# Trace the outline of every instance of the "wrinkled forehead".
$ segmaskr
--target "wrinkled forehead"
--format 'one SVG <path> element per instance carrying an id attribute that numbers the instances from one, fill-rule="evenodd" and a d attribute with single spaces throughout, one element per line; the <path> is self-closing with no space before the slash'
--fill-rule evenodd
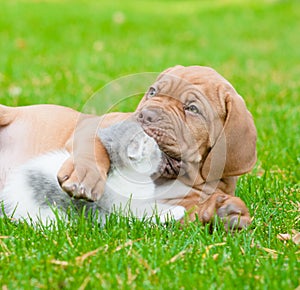
<path id="1" fill-rule="evenodd" d="M 180 98 L 182 100 L 183 96 L 190 95 L 194 95 L 198 97 L 199 98 L 205 98 L 205 96 L 202 91 L 200 87 L 192 82 L 182 77 L 176 76 L 178 75 L 168 74 L 164 74 L 159 76 L 159 77 L 152 86 L 153 87 L 155 88 L 160 95 L 164 95 L 176 98 Z"/>
<path id="2" fill-rule="evenodd" d="M 209 106 L 213 106 L 220 115 L 226 114 L 224 94 L 225 91 L 231 87 L 230 83 L 214 70 L 207 67 L 200 67 L 196 66 L 194 67 L 182 67 L 160 74 L 155 82 L 152 86 L 157 90 L 159 94 L 165 95 L 176 98 L 183 102 L 193 99 L 199 100 L 203 103 L 207 103 Z"/>
<path id="3" fill-rule="evenodd" d="M 170 76 L 175 78 L 184 80 L 189 83 L 196 85 L 206 85 L 204 84 L 208 82 L 219 83 L 223 83 L 221 84 L 228 83 L 229 85 L 228 81 L 213 69 L 208 67 L 195 66 L 191 66 L 187 67 L 179 66 L 180 67 L 175 67 L 163 72 L 157 77 L 157 81 L 163 80 L 164 79 L 170 77 Z"/>

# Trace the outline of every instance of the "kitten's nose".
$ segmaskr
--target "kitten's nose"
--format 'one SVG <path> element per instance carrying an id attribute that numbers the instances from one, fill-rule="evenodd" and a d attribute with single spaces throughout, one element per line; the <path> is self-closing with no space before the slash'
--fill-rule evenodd
<path id="1" fill-rule="evenodd" d="M 142 123 L 148 124 L 150 123 L 154 123 L 160 120 L 161 119 L 160 112 L 157 111 L 159 110 L 144 109 L 139 113 L 138 117 L 138 121 Z"/>

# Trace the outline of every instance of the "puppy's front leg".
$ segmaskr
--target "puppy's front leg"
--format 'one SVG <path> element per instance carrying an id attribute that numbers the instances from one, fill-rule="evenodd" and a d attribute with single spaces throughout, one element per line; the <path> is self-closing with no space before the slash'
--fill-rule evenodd
<path id="1" fill-rule="evenodd" d="M 70 154 L 70 158 L 67 159 L 61 168 L 58 173 L 58 180 L 64 191 L 65 191 L 72 197 L 84 199 L 91 201 L 95 201 L 99 200 L 103 193 L 107 175 L 110 165 L 110 160 L 104 147 L 97 136 L 97 130 L 100 119 L 97 117 L 90 117 L 80 121 L 71 139 L 66 143 L 66 148 Z"/>
<path id="2" fill-rule="evenodd" d="M 205 201 L 199 202 L 194 202 L 196 201 L 188 202 L 185 206 L 189 214 L 190 220 L 194 220 L 197 215 L 201 221 L 205 224 L 213 221 L 216 215 L 223 221 L 225 226 L 226 230 L 235 229 L 239 230 L 248 227 L 251 223 L 251 219 L 248 208 L 244 202 L 238 197 L 223 193 L 224 192 L 217 192 L 209 196 Z M 189 208 L 189 204 L 191 205 Z"/>
<path id="3" fill-rule="evenodd" d="M 75 129 L 74 134 L 71 139 L 70 138 L 66 144 L 66 148 L 71 155 L 62 166 L 58 173 L 58 180 L 64 191 L 65 191 L 71 196 L 92 201 L 96 201 L 100 199 L 103 193 L 107 176 L 110 166 L 110 162 L 109 157 L 105 149 L 98 136 L 98 129 L 108 127 L 116 123 L 124 120 L 130 117 L 132 113 L 111 113 L 101 117 L 81 116 Z"/>

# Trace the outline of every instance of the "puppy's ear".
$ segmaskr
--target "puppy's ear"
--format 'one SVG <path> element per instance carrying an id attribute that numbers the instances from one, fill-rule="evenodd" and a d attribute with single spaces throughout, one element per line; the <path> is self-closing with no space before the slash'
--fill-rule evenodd
<path id="1" fill-rule="evenodd" d="M 225 123 L 222 131 L 207 157 L 202 168 L 202 176 L 208 181 L 210 181 L 230 176 L 237 176 L 249 172 L 253 167 L 256 161 L 256 130 L 253 119 L 250 113 L 247 109 L 244 101 L 236 92 L 232 87 L 227 87 L 224 98 L 227 113 Z"/>
<path id="2" fill-rule="evenodd" d="M 256 136 L 257 138 L 256 130 L 252 116 L 246 107 L 244 100 L 234 91 L 226 94 L 225 100 L 227 111 L 227 115 L 224 129 L 226 141 L 226 160 L 223 177 L 240 175 L 249 172 L 253 167 L 256 161 Z"/>

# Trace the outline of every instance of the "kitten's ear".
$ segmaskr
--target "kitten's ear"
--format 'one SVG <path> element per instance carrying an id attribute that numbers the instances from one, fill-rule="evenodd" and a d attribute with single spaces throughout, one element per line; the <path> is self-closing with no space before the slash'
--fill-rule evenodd
<path id="1" fill-rule="evenodd" d="M 124 150 L 126 155 L 130 160 L 135 161 L 139 161 L 143 159 L 145 155 L 144 151 L 146 150 L 147 153 L 146 147 L 147 137 L 143 135 L 144 136 L 140 136 L 140 138 L 137 138 L 130 140 L 129 144 L 124 144 Z"/>
<path id="2" fill-rule="evenodd" d="M 140 159 L 141 155 L 141 147 L 140 149 L 141 145 L 140 147 L 138 143 L 139 142 L 133 141 L 128 145 L 127 150 L 127 155 L 130 160 L 136 161 Z"/>

